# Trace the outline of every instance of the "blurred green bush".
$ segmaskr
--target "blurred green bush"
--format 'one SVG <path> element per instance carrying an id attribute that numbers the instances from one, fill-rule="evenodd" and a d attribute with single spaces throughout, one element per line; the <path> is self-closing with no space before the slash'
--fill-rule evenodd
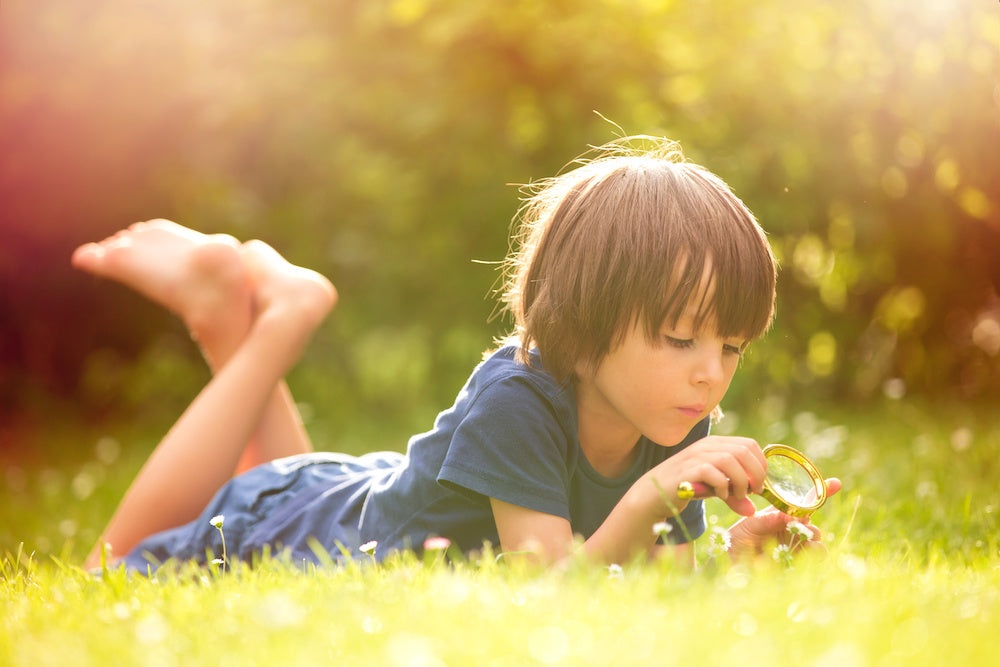
<path id="1" fill-rule="evenodd" d="M 340 287 L 343 302 L 294 378 L 319 411 L 372 421 L 392 412 L 404 419 L 447 402 L 491 338 L 505 331 L 490 298 L 518 200 L 517 184 L 551 175 L 587 148 L 623 132 L 662 134 L 681 141 L 689 157 L 723 176 L 760 217 L 781 260 L 778 319 L 771 335 L 752 350 L 733 388 L 732 404 L 776 394 L 843 400 L 907 393 L 967 398 L 1000 392 L 1000 151 L 1000 36 L 1000 11 L 995 5 L 899 0 L 844 0 L 835 6 L 780 0 L 692 3 L 660 1 L 237 0 L 155 2 L 54 0 L 46 3 L 3 3 L 0 40 L 0 413 L 23 414 L 59 396 L 91 414 L 113 415 L 149 394 L 145 378 L 169 375 L 150 361 L 150 350 L 174 349 L 183 332 L 137 298 L 69 271 L 70 249 L 141 218 L 170 217 L 202 230 L 266 239 L 293 261 L 322 270 Z M 186 401 L 197 381 L 167 381 L 162 400 Z M 193 346 L 178 356 L 197 364 Z"/>

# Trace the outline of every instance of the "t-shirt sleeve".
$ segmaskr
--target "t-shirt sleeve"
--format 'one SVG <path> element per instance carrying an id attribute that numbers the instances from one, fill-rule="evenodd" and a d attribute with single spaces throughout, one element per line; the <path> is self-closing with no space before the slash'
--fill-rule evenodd
<path id="1" fill-rule="evenodd" d="M 456 429 L 438 476 L 438 483 L 486 505 L 493 498 L 525 508 L 570 519 L 568 491 L 567 458 L 570 440 L 561 427 L 556 408 L 527 380 L 517 377 L 507 377 L 495 381 L 481 391 Z"/>
<path id="2" fill-rule="evenodd" d="M 707 528 L 707 524 L 703 500 L 693 500 L 683 509 L 679 515 L 668 519 L 668 523 L 671 527 L 666 539 L 666 543 L 677 544 L 692 542 L 703 534 Z M 662 537 L 657 540 L 658 545 L 665 543 Z"/>

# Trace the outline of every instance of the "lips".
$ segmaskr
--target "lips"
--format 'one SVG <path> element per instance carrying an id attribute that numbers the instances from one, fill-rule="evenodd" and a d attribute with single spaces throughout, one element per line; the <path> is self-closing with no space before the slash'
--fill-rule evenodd
<path id="1" fill-rule="evenodd" d="M 704 414 L 705 406 L 703 405 L 695 405 L 680 407 L 677 410 L 687 417 L 696 418 Z"/>

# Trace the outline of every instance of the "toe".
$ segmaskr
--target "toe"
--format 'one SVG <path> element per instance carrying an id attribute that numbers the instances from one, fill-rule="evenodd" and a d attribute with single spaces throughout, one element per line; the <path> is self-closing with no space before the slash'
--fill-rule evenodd
<path id="1" fill-rule="evenodd" d="M 75 250 L 71 258 L 71 265 L 82 270 L 94 272 L 99 268 L 104 255 L 104 251 L 103 247 L 96 243 L 86 243 Z"/>

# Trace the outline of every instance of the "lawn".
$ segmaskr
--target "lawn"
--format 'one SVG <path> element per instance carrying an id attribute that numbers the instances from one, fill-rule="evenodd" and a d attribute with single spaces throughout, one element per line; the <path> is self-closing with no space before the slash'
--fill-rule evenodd
<path id="1" fill-rule="evenodd" d="M 790 569 L 766 558 L 748 564 L 709 559 L 702 544 L 699 568 L 691 574 L 666 563 L 624 563 L 619 570 L 574 563 L 562 572 L 530 572 L 487 554 L 445 566 L 441 554 L 398 558 L 378 568 L 363 564 L 305 571 L 271 559 L 254 569 L 194 570 L 150 580 L 109 572 L 96 579 L 77 565 L 140 458 L 107 437 L 95 437 L 93 449 L 70 466 L 8 468 L 0 500 L 0 665 L 345 663 L 370 665 L 561 664 L 721 664 L 864 665 L 993 663 L 995 631 L 1000 618 L 1000 532 L 997 525 L 1000 418 L 987 409 L 954 404 L 944 407 L 904 399 L 836 413 L 813 410 L 729 418 L 719 426 L 804 448 L 828 475 L 840 476 L 846 488 L 816 514 L 830 549 L 826 559 L 798 559 Z M 728 508 L 713 502 L 709 516 L 721 526 L 733 520 Z"/>

